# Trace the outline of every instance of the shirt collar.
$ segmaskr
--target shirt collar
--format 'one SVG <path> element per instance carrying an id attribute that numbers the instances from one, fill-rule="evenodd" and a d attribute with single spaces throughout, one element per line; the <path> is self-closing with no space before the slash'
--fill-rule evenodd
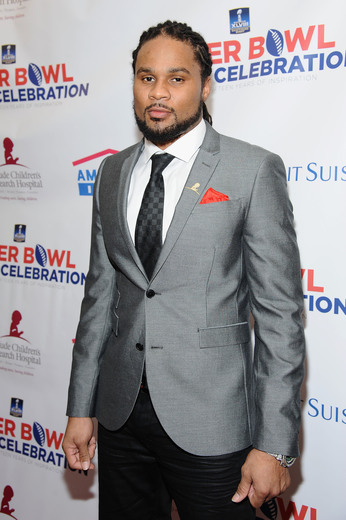
<path id="1" fill-rule="evenodd" d="M 200 147 L 204 139 L 206 131 L 206 126 L 203 118 L 198 125 L 178 139 L 163 151 L 154 144 L 146 139 L 144 142 L 144 148 L 142 154 L 142 158 L 146 164 L 154 153 L 169 153 L 175 157 L 185 162 L 189 162 L 192 157 Z"/>

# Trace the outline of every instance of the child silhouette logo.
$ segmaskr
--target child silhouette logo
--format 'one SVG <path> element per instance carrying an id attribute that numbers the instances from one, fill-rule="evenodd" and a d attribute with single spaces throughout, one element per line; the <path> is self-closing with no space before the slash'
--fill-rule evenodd
<path id="1" fill-rule="evenodd" d="M 22 319 L 22 317 L 21 313 L 17 310 L 15 310 L 12 314 L 12 320 L 10 328 L 10 336 L 17 337 L 21 337 L 23 333 L 23 331 L 20 331 L 19 333 L 18 326 L 19 324 Z"/>
<path id="2" fill-rule="evenodd" d="M 17 164 L 19 158 L 14 159 L 12 155 L 12 153 L 14 146 L 12 141 L 10 138 L 6 137 L 3 142 L 4 149 L 5 163 L 8 164 Z"/>
<path id="3" fill-rule="evenodd" d="M 0 336 L 3 337 L 8 337 L 19 338 L 23 341 L 30 343 L 28 340 L 21 336 L 24 334 L 23 330 L 20 331 L 18 327 L 22 319 L 22 316 L 19 310 L 14 310 L 11 317 L 10 332 L 8 335 Z"/>
<path id="4" fill-rule="evenodd" d="M 10 508 L 9 504 L 14 495 L 14 494 L 13 490 L 11 486 L 8 485 L 4 487 L 3 496 L 1 503 L 0 513 L 1 513 L 17 520 L 12 514 L 15 510 L 14 508 Z M 3 516 L 1 515 L 0 515 L 1 518 Z"/>
<path id="5" fill-rule="evenodd" d="M 18 163 L 19 158 L 18 157 L 14 158 L 12 154 L 12 153 L 14 146 L 13 142 L 9 137 L 5 137 L 3 141 L 5 164 L 4 164 L 0 166 L 11 165 L 17 165 L 25 167 L 27 166 Z"/>

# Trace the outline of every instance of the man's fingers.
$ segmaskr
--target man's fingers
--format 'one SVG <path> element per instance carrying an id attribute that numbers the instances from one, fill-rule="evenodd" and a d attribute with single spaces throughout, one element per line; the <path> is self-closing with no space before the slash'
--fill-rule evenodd
<path id="1" fill-rule="evenodd" d="M 249 453 L 245 462 L 242 468 L 242 477 L 237 490 L 232 499 L 235 503 L 244 500 L 247 495 L 253 507 L 258 508 L 267 500 L 279 495 L 287 488 L 290 482 L 290 478 L 288 470 L 280 465 L 280 463 L 267 453 L 254 449 Z"/>
<path id="2" fill-rule="evenodd" d="M 91 437 L 93 438 L 89 441 L 88 445 L 82 445 L 79 450 L 79 457 L 82 468 L 85 471 L 94 467 L 91 463 L 91 459 L 94 457 L 96 448 L 96 441 L 95 437 Z"/>
<path id="3" fill-rule="evenodd" d="M 79 446 L 79 459 L 81 466 L 84 471 L 88 470 L 90 466 L 90 458 L 88 446 L 87 444 L 83 444 Z"/>
<path id="4" fill-rule="evenodd" d="M 261 494 L 256 493 L 256 492 L 253 487 L 248 495 L 251 505 L 255 508 L 260 508 L 264 502 L 270 498 L 272 498 L 271 497 Z"/>
<path id="5" fill-rule="evenodd" d="M 69 418 L 63 443 L 63 446 L 69 466 L 73 469 L 81 469 L 85 471 L 95 468 L 91 461 L 95 453 L 96 445 L 95 437 L 92 435 L 93 431 L 93 424 L 91 418 Z"/>
<path id="6" fill-rule="evenodd" d="M 251 488 L 251 480 L 247 477 L 243 475 L 236 492 L 232 497 L 232 501 L 237 503 L 242 501 L 243 500 L 249 495 Z"/>
<path id="7" fill-rule="evenodd" d="M 86 446 L 83 450 L 83 447 L 77 448 L 78 447 L 66 449 L 65 453 L 68 464 L 71 469 L 82 470 L 86 471 L 89 469 L 94 469 L 94 465 L 91 461 L 95 453 L 96 446 L 96 442 L 92 446 Z"/>

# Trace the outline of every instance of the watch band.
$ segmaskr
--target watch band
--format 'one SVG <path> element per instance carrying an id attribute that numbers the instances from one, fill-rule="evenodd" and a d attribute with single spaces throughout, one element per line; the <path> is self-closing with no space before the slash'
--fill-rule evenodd
<path id="1" fill-rule="evenodd" d="M 281 463 L 280 464 L 280 465 L 286 468 L 288 468 L 292 466 L 296 460 L 296 458 L 280 454 L 276 454 L 270 453 L 268 454 L 272 456 Z"/>

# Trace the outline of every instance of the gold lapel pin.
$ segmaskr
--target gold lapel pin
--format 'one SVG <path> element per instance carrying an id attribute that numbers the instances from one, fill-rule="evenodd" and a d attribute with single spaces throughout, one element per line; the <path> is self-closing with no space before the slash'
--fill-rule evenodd
<path id="1" fill-rule="evenodd" d="M 200 183 L 196 183 L 191 187 L 187 187 L 185 188 L 193 191 L 198 195 L 200 195 L 199 191 L 198 193 L 198 188 L 200 187 Z"/>

